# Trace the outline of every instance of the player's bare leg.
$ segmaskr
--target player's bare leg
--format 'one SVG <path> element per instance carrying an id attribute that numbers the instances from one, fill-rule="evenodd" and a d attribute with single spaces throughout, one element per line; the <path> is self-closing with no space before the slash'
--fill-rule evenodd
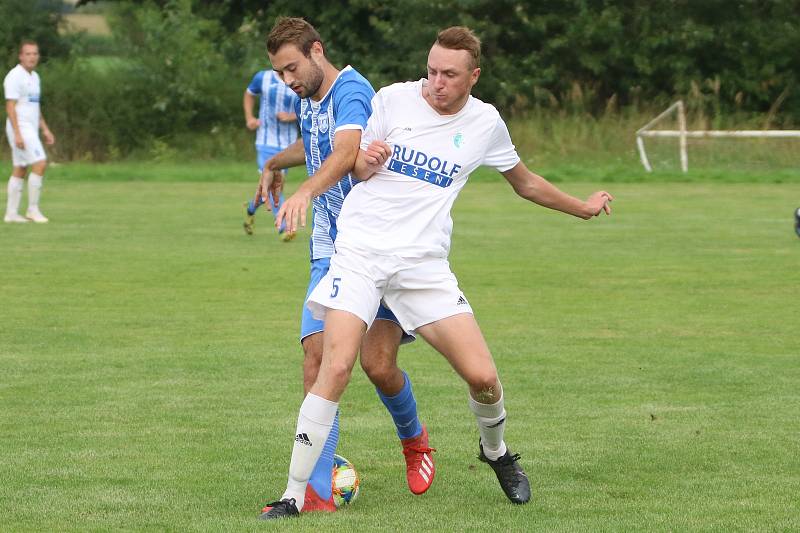
<path id="1" fill-rule="evenodd" d="M 522 504 L 530 500 L 530 486 L 526 475 L 518 463 L 519 455 L 510 453 L 503 439 L 506 415 L 502 389 L 493 359 L 475 319 L 471 313 L 462 313 L 419 327 L 416 331 L 448 360 L 457 373 L 468 383 L 470 396 L 469 405 L 477 419 L 480 435 L 479 458 L 492 467 L 505 494 L 513 503 Z"/>
<path id="2" fill-rule="evenodd" d="M 416 403 L 408 375 L 397 366 L 398 349 L 403 336 L 403 331 L 397 324 L 389 320 L 375 320 L 363 340 L 361 350 L 361 366 L 371 381 L 376 386 L 377 392 L 393 419 L 400 439 L 406 464 L 406 474 L 408 486 L 412 493 L 419 494 L 426 492 L 431 485 L 435 475 L 435 466 L 432 456 L 434 449 L 430 447 L 427 429 L 418 419 Z"/>
<path id="3" fill-rule="evenodd" d="M 348 383 L 358 352 L 361 340 L 366 330 L 366 324 L 356 316 L 346 311 L 330 310 L 326 316 L 326 329 L 323 335 L 323 355 L 317 379 L 304 400 L 299 412 L 296 434 L 289 471 L 289 477 L 286 490 L 279 501 L 268 504 L 268 510 L 261 515 L 262 519 L 282 518 L 297 515 L 303 508 L 306 488 L 313 469 L 319 458 L 324 444 L 333 425 L 338 407 L 338 402 Z"/>

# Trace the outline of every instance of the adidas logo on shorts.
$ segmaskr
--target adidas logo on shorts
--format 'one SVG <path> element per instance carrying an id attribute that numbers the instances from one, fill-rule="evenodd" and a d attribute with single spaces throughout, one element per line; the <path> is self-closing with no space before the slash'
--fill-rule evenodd
<path id="1" fill-rule="evenodd" d="M 465 299 L 463 295 L 460 295 L 457 302 L 457 305 L 467 305 L 468 303 L 466 299 Z"/>
<path id="2" fill-rule="evenodd" d="M 313 446 L 312 442 L 311 442 L 306 433 L 300 433 L 296 435 L 295 440 L 296 442 L 309 446 Z"/>

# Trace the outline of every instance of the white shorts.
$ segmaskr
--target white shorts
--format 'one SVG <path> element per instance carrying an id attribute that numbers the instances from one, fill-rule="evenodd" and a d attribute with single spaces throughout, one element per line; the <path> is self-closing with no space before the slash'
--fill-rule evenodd
<path id="1" fill-rule="evenodd" d="M 307 305 L 315 319 L 323 320 L 327 309 L 343 310 L 355 314 L 369 327 L 373 321 L 381 301 L 394 313 L 405 331 L 412 333 L 418 328 L 429 323 L 458 314 L 473 312 L 445 258 L 435 258 L 411 261 L 389 256 L 363 255 L 338 249 L 331 261 L 330 269 L 308 298 Z"/>
<path id="2" fill-rule="evenodd" d="M 25 124 L 20 124 L 20 131 L 22 135 L 25 147 L 24 149 L 19 149 L 14 142 L 14 133 L 10 121 L 6 120 L 6 135 L 11 149 L 13 166 L 18 167 L 26 167 L 33 164 L 47 159 L 47 157 L 40 139 L 37 130 Z"/>

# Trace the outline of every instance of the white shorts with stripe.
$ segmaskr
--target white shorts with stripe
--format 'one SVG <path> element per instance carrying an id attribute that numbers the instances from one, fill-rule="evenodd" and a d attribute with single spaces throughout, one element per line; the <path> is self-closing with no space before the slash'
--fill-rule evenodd
<path id="1" fill-rule="evenodd" d="M 426 324 L 462 313 L 473 313 L 472 308 L 461 290 L 446 258 L 427 258 L 423 260 L 409 260 L 390 256 L 364 255 L 351 250 L 337 250 L 331 261 L 330 269 L 308 298 L 307 305 L 315 319 L 323 320 L 327 309 L 343 310 L 354 314 L 370 326 L 382 300 L 395 314 L 404 330 L 411 332 Z"/>

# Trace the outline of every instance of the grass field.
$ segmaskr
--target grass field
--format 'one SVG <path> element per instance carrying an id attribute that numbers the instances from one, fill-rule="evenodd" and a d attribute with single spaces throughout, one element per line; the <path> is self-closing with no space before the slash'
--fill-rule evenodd
<path id="1" fill-rule="evenodd" d="M 800 298 L 800 240 L 793 234 L 791 213 L 800 203 L 800 183 L 605 183 L 616 198 L 613 217 L 585 222 L 528 205 L 499 182 L 479 180 L 467 186 L 456 205 L 452 263 L 494 353 L 507 394 L 507 442 L 521 457 L 534 487 L 534 500 L 523 508 L 508 505 L 488 467 L 476 461 L 477 433 L 462 384 L 441 358 L 421 341 L 401 349 L 401 364 L 412 377 L 422 417 L 429 427 L 438 467 L 437 481 L 426 496 L 413 497 L 405 486 L 402 456 L 388 416 L 360 370 L 342 400 L 342 454 L 353 461 L 364 479 L 357 503 L 332 516 L 308 515 L 290 523 L 270 524 L 255 521 L 261 505 L 282 493 L 301 391 L 300 349 L 295 335 L 307 277 L 307 232 L 289 245 L 279 242 L 263 216 L 252 238 L 241 232 L 240 203 L 253 190 L 251 181 L 68 180 L 56 171 L 42 198 L 50 225 L 0 225 L 0 530 L 347 531 L 529 531 L 787 531 L 800 529 L 800 337 L 797 326 Z M 560 187 L 583 197 L 599 185 L 565 180 Z"/>

